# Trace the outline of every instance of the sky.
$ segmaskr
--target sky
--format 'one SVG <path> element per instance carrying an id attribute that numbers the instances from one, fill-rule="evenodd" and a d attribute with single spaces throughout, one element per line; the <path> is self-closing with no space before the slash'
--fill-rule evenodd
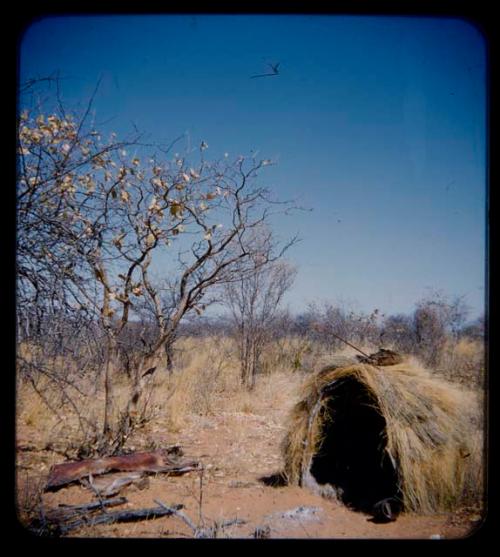
<path id="1" fill-rule="evenodd" d="M 249 155 L 253 152 L 277 162 L 263 173 L 259 180 L 281 199 L 293 199 L 306 210 L 274 219 L 275 232 L 284 240 L 297 233 L 302 240 L 287 252 L 287 258 L 298 267 L 297 280 L 285 299 L 292 311 L 303 311 L 310 302 L 342 303 L 365 313 L 377 308 L 386 314 L 411 313 L 417 301 L 433 290 L 465 299 L 472 319 L 484 313 L 487 176 L 487 43 L 480 31 L 465 19 L 383 16 L 257 15 L 188 15 L 60 16 L 37 20 L 25 32 L 19 47 L 19 81 L 60 73 L 62 99 L 69 104 L 85 104 L 101 79 L 94 105 L 98 119 L 109 122 L 119 135 L 132 131 L 134 124 L 154 141 L 169 143 L 181 134 L 188 146 L 208 142 L 206 157 Z M 267 72 L 279 61 L 279 75 L 262 78 L 250 77 Z"/>

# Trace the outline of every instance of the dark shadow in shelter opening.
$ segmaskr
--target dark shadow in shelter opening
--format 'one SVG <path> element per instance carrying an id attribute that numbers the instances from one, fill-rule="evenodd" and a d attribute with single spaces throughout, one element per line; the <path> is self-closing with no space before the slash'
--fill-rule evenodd
<path id="1" fill-rule="evenodd" d="M 385 451 L 386 443 L 386 421 L 378 409 L 376 400 L 363 385 L 351 377 L 337 380 L 323 391 L 326 402 L 319 416 L 322 424 L 322 440 L 318 450 L 313 457 L 310 470 L 318 484 L 330 484 L 335 488 L 342 502 L 354 510 L 371 513 L 375 503 L 383 499 L 391 497 L 399 498 L 398 478 L 397 473 Z"/>

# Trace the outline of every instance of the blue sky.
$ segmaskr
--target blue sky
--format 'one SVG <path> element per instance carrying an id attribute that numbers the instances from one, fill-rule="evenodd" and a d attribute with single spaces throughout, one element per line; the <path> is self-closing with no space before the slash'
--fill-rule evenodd
<path id="1" fill-rule="evenodd" d="M 429 288 L 465 297 L 473 318 L 484 311 L 485 215 L 486 189 L 486 42 L 478 30 L 465 20 L 441 18 L 279 15 L 275 16 L 187 16 L 80 16 L 48 18 L 36 22 L 25 32 L 20 51 L 20 80 L 61 72 L 63 99 L 70 104 L 85 103 L 101 77 L 101 84 L 95 104 L 98 120 L 112 119 L 110 125 L 121 135 L 131 130 L 133 123 L 155 140 L 168 143 L 181 134 L 194 146 L 204 140 L 209 144 L 208 157 L 247 155 L 253 150 L 278 162 L 260 177 L 280 198 L 296 198 L 312 211 L 275 219 L 276 231 L 284 238 L 297 232 L 302 240 L 287 255 L 299 268 L 297 280 L 287 299 L 291 309 L 302 310 L 310 301 L 344 301 L 363 311 L 409 312 Z M 268 78 L 250 79 L 251 75 L 268 72 L 267 62 L 279 62 L 280 75 Z"/>

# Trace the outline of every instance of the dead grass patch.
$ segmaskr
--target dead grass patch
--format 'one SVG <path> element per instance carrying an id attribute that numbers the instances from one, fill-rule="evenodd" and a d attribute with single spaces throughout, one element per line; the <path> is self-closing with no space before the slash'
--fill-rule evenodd
<path id="1" fill-rule="evenodd" d="M 440 359 L 440 363 L 438 371 L 441 375 L 451 381 L 457 382 L 471 388 L 482 388 L 485 376 L 485 348 L 483 343 L 477 340 L 463 338 L 458 341 L 448 341 L 445 345 Z"/>

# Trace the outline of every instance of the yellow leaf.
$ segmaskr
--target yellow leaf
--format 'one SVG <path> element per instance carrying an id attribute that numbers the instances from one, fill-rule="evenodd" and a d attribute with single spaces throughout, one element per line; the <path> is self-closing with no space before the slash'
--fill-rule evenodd
<path id="1" fill-rule="evenodd" d="M 147 248 L 148 247 L 152 247 L 154 244 L 156 239 L 153 233 L 151 233 L 147 236 L 146 241 Z"/>

